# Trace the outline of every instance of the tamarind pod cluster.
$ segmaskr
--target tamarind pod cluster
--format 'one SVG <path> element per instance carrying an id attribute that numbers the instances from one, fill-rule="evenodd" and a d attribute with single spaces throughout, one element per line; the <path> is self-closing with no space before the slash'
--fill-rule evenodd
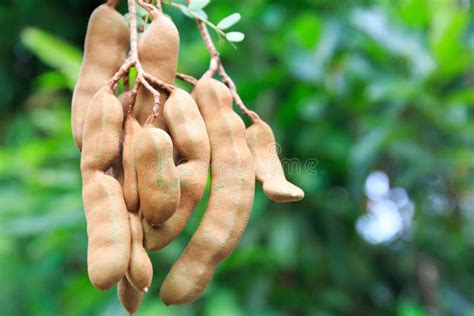
<path id="1" fill-rule="evenodd" d="M 164 83 L 173 84 L 174 82 L 177 69 L 179 46 L 179 34 L 175 25 L 171 19 L 155 9 L 152 13 L 153 20 L 140 39 L 138 46 L 138 50 L 139 58 L 145 71 L 150 74 L 162 80 Z M 142 86 L 141 86 L 138 93 L 135 108 L 135 114 L 139 123 L 144 124 L 147 119 L 152 112 L 153 95 Z M 159 89 L 160 95 L 160 104 L 164 104 L 168 96 L 168 92 Z M 155 127 L 166 128 L 160 115 L 155 121 Z"/>
<path id="2" fill-rule="evenodd" d="M 102 86 L 106 85 L 108 81 L 120 67 L 125 60 L 129 45 L 129 32 L 127 24 L 123 16 L 116 11 L 112 5 L 104 4 L 97 7 L 92 14 L 89 21 L 84 47 L 84 56 L 78 80 L 74 90 L 72 102 L 72 113 L 71 120 L 74 140 L 78 148 L 82 149 L 83 128 L 88 106 L 93 96 Z"/>
<path id="3" fill-rule="evenodd" d="M 131 245 L 130 262 L 127 274 L 127 278 L 134 288 L 143 292 L 148 292 L 153 276 L 153 269 L 152 264 L 143 246 L 143 231 L 139 214 L 129 213 L 131 236 Z"/>
<path id="4" fill-rule="evenodd" d="M 105 86 L 95 94 L 88 109 L 84 127 L 83 142 L 83 148 L 81 156 L 81 168 L 83 184 L 83 200 L 87 222 L 88 244 L 88 267 L 89 277 L 93 285 L 97 288 L 103 290 L 109 289 L 119 281 L 125 274 L 128 268 L 131 242 L 129 220 L 121 186 L 118 180 L 105 173 L 119 158 L 120 146 L 120 138 L 123 122 L 122 106 L 109 86 Z"/>
<path id="5" fill-rule="evenodd" d="M 270 126 L 260 118 L 254 120 L 253 124 L 246 130 L 246 136 L 248 145 L 255 159 L 256 177 L 258 182 L 262 183 L 264 192 L 269 199 L 278 202 L 289 202 L 298 201 L 304 198 L 304 192 L 298 187 L 291 183 L 286 179 L 282 165 L 278 156 L 274 134 Z"/>
<path id="6" fill-rule="evenodd" d="M 141 128 L 133 113 L 129 113 L 127 116 L 125 126 L 125 135 L 123 145 L 123 158 L 124 181 L 123 185 L 124 197 L 127 207 L 130 212 L 137 212 L 139 207 L 139 201 L 137 181 L 137 176 L 133 140 L 136 134 Z"/>
<path id="7" fill-rule="evenodd" d="M 177 150 L 180 163 L 177 167 L 180 183 L 180 190 L 181 194 L 178 208 L 171 218 L 159 226 L 154 227 L 148 223 L 146 219 L 142 220 L 144 232 L 144 244 L 147 249 L 158 250 L 164 247 L 174 240 L 183 230 L 193 210 L 200 201 L 204 193 L 208 177 L 208 173 L 210 157 L 210 150 L 209 139 L 205 124 L 197 106 L 190 94 L 181 89 L 175 88 L 164 105 L 163 116 Z"/>
<path id="8" fill-rule="evenodd" d="M 214 273 L 217 264 L 230 255 L 239 242 L 247 224 L 253 203 L 255 182 L 254 160 L 245 140 L 245 126 L 242 120 L 232 109 L 232 95 L 225 85 L 205 75 L 197 84 L 193 93 L 207 128 L 211 149 L 211 184 L 210 195 L 207 208 L 199 226 L 183 253 L 174 265 L 162 284 L 160 296 L 166 305 L 188 303 L 197 298 L 209 283 Z"/>
<path id="9" fill-rule="evenodd" d="M 130 314 L 134 314 L 138 309 L 144 296 L 144 292 L 139 291 L 133 287 L 125 275 L 119 282 L 117 288 L 117 295 L 122 305 Z"/>
<path id="10" fill-rule="evenodd" d="M 138 184 L 138 193 L 140 200 L 140 211 L 149 223 L 154 226 L 162 224 L 171 217 L 176 210 L 180 199 L 180 186 L 178 173 L 173 158 L 173 146 L 171 138 L 164 130 L 150 126 L 145 126 L 137 131 L 134 137 L 133 143 L 134 153 Z"/>

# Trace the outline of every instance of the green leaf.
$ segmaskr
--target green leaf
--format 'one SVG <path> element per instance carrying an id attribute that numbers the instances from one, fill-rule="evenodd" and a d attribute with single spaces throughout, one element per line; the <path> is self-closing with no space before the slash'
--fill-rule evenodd
<path id="1" fill-rule="evenodd" d="M 230 32 L 226 34 L 226 36 L 227 40 L 231 42 L 240 42 L 244 40 L 245 36 L 243 33 L 239 32 Z"/>
<path id="2" fill-rule="evenodd" d="M 217 27 L 223 30 L 227 29 L 233 26 L 240 21 L 241 17 L 242 16 L 238 13 L 234 13 L 230 15 L 221 20 L 217 25 Z"/>
<path id="3" fill-rule="evenodd" d="M 66 76 L 68 80 L 68 87 L 73 89 L 79 73 L 81 63 L 82 55 L 79 50 L 68 43 L 42 30 L 35 28 L 26 28 L 21 34 L 21 42 L 27 47 L 40 59 L 46 64 L 58 70 Z"/>
<path id="4" fill-rule="evenodd" d="M 201 10 L 207 6 L 210 2 L 210 0 L 191 0 L 191 1 L 188 6 L 188 8 L 192 11 L 197 11 Z"/>

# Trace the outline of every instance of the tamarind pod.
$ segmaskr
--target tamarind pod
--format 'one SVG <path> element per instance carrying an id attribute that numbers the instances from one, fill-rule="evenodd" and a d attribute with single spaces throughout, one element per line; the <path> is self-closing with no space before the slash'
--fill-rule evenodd
<path id="1" fill-rule="evenodd" d="M 188 303 L 197 298 L 207 286 L 213 275 L 217 264 L 230 255 L 237 245 L 247 225 L 254 198 L 255 176 L 254 160 L 245 140 L 245 126 L 242 120 L 232 109 L 232 97 L 227 87 L 218 81 L 207 76 L 203 76 L 197 84 L 193 93 L 207 128 L 211 149 L 211 184 L 210 195 L 207 207 L 200 224 L 181 256 L 173 266 L 162 284 L 160 294 L 161 298 L 166 305 Z"/>
<path id="2" fill-rule="evenodd" d="M 125 275 L 118 283 L 117 291 L 117 295 L 122 305 L 130 314 L 134 314 L 138 309 L 140 305 L 144 295 L 144 293 L 135 289 L 131 284 Z"/>
<path id="3" fill-rule="evenodd" d="M 134 288 L 143 292 L 148 292 L 153 276 L 153 269 L 152 264 L 148 255 L 143 247 L 143 231 L 140 216 L 134 213 L 129 213 L 131 236 L 131 247 L 130 262 L 127 274 L 127 278 Z"/>
<path id="4" fill-rule="evenodd" d="M 159 226 L 154 227 L 148 223 L 146 219 L 141 220 L 144 232 L 144 244 L 147 249 L 157 250 L 163 248 L 176 238 L 183 230 L 190 216 L 192 211 L 200 201 L 205 191 L 207 182 L 210 157 L 210 149 L 209 140 L 205 124 L 194 100 L 187 92 L 181 89 L 175 88 L 164 105 L 163 112 L 164 120 L 170 131 L 174 146 L 176 146 L 179 158 L 182 163 L 177 166 L 180 183 L 180 199 L 178 208 L 171 218 Z"/>
<path id="5" fill-rule="evenodd" d="M 141 37 L 138 46 L 138 50 L 139 58 L 145 71 L 166 83 L 170 84 L 174 83 L 177 67 L 179 47 L 179 34 L 177 29 L 172 20 L 161 12 L 158 11 L 153 13 L 153 20 Z M 138 121 L 143 124 L 152 112 L 153 100 L 153 96 L 145 87 L 141 86 L 138 92 L 134 113 Z M 160 104 L 163 105 L 168 97 L 168 92 L 158 89 L 160 93 Z M 166 128 L 161 116 L 159 116 L 155 121 L 154 125 L 164 129 Z"/>
<path id="6" fill-rule="evenodd" d="M 120 103 L 110 88 L 105 86 L 95 94 L 88 109 L 84 127 L 83 150 L 81 156 L 81 167 L 83 186 L 82 196 L 87 223 L 88 243 L 88 271 L 90 280 L 95 287 L 102 290 L 109 289 L 119 281 L 125 274 L 128 268 L 130 253 L 130 231 L 129 220 L 120 183 L 113 177 L 104 173 L 118 160 L 120 148 L 120 138 L 123 122 L 123 115 Z"/>
<path id="7" fill-rule="evenodd" d="M 81 156 L 81 170 L 107 171 L 117 160 L 120 154 L 120 144 L 123 122 L 123 117 L 122 106 L 109 86 L 104 86 L 93 97 L 86 117 L 88 128 L 88 144 L 87 148 L 83 148 L 83 153 Z M 86 132 L 84 125 L 84 135 Z"/>
<path id="8" fill-rule="evenodd" d="M 271 128 L 267 123 L 260 119 L 256 119 L 253 123 L 246 131 L 247 143 L 255 159 L 256 175 L 257 181 L 263 184 L 263 189 L 267 197 L 272 200 L 278 202 L 289 202 L 298 201 L 304 198 L 304 192 L 298 187 L 291 183 L 286 179 L 282 165 L 277 152 L 275 137 Z"/>
<path id="9" fill-rule="evenodd" d="M 122 187 L 124 186 L 124 170 L 122 160 L 122 156 L 124 137 L 125 132 L 122 130 L 120 138 L 120 145 L 119 156 L 112 166 L 109 170 L 107 170 L 106 174 L 112 176 L 118 180 Z M 128 92 L 124 92 L 118 96 L 118 100 L 119 100 L 122 106 L 123 112 L 123 117 L 126 118 L 127 116 L 128 109 L 130 102 L 130 91 L 126 91 Z"/>
<path id="10" fill-rule="evenodd" d="M 134 136 L 141 127 L 140 126 L 133 113 L 130 113 L 127 117 L 125 125 L 125 134 L 123 146 L 123 158 L 124 180 L 123 188 L 125 201 L 128 209 L 131 212 L 137 212 L 139 207 L 139 202 L 137 182 L 136 162 L 135 162 L 133 142 Z"/>
<path id="11" fill-rule="evenodd" d="M 92 14 L 89 21 L 84 46 L 84 56 L 79 76 L 73 93 L 71 122 L 74 140 L 78 148 L 82 149 L 83 128 L 88 106 L 93 96 L 102 86 L 106 85 L 109 80 L 120 67 L 125 60 L 129 45 L 129 33 L 127 24 L 122 15 L 115 10 L 113 6 L 107 4 L 103 4 L 96 8 Z"/>
<path id="12" fill-rule="evenodd" d="M 122 92 L 118 97 L 119 100 L 122 106 L 124 118 L 124 122 L 126 122 L 125 118 L 128 116 L 128 112 L 131 101 L 131 97 L 132 93 L 131 91 L 124 91 L 126 92 Z"/>
<path id="13" fill-rule="evenodd" d="M 171 217 L 176 210 L 180 199 L 180 186 L 178 173 L 173 160 L 173 146 L 171 138 L 164 130 L 150 126 L 145 126 L 137 131 L 133 140 L 134 155 L 137 174 L 138 193 L 140 201 L 140 211 L 150 224 L 154 226 L 162 224 Z"/>

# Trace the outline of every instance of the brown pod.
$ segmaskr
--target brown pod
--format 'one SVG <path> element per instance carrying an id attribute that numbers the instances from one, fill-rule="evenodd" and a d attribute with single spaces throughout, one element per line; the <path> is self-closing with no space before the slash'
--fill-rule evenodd
<path id="1" fill-rule="evenodd" d="M 180 163 L 177 167 L 180 183 L 180 200 L 178 208 L 174 215 L 168 220 L 160 226 L 153 227 L 144 218 L 142 221 L 145 245 L 146 249 L 158 250 L 166 246 L 178 236 L 183 230 L 194 208 L 200 201 L 204 193 L 207 182 L 210 157 L 210 149 L 209 140 L 205 124 L 197 106 L 192 97 L 185 91 L 181 89 L 175 88 L 165 104 L 163 111 L 164 120 L 170 131 L 171 136 L 178 153 L 178 160 Z"/>
<path id="2" fill-rule="evenodd" d="M 304 197 L 304 192 L 298 187 L 291 183 L 286 179 L 282 165 L 277 152 L 277 146 L 273 132 L 270 126 L 261 119 L 256 117 L 252 125 L 246 130 L 246 136 L 248 145 L 255 159 L 256 175 L 257 181 L 263 184 L 263 189 L 267 197 L 276 202 L 290 202 L 302 200 Z"/>
<path id="3" fill-rule="evenodd" d="M 134 314 L 138 309 L 140 305 L 144 295 L 144 293 L 135 289 L 128 280 L 127 277 L 124 276 L 118 284 L 117 291 L 117 295 L 122 305 L 130 314 Z"/>
<path id="4" fill-rule="evenodd" d="M 78 80 L 75 87 L 72 100 L 72 114 L 71 118 L 74 140 L 78 148 L 82 150 L 82 142 L 84 122 L 88 107 L 94 94 L 109 81 L 121 66 L 125 59 L 129 46 L 129 32 L 127 24 L 122 15 L 115 10 L 113 6 L 104 3 L 94 10 L 90 18 L 86 35 L 84 47 L 84 56 Z"/>
<path id="5" fill-rule="evenodd" d="M 131 234 L 131 247 L 130 262 L 127 274 L 127 277 L 131 284 L 138 290 L 144 292 L 148 292 L 153 276 L 153 268 L 150 259 L 143 246 L 143 231 L 139 214 L 129 213 Z"/>
<path id="6" fill-rule="evenodd" d="M 83 183 L 83 200 L 87 222 L 88 242 L 88 267 L 89 277 L 94 286 L 102 290 L 109 289 L 119 281 L 125 274 L 128 268 L 130 253 L 130 230 L 128 214 L 123 197 L 123 193 L 120 183 L 114 178 L 104 173 L 119 159 L 120 143 L 120 138 L 123 122 L 123 114 L 120 103 L 110 88 L 106 86 L 99 90 L 93 98 L 87 113 L 84 129 L 84 135 L 83 149 L 81 157 L 81 168 Z"/>
<path id="7" fill-rule="evenodd" d="M 138 184 L 138 193 L 140 200 L 140 211 L 150 224 L 154 226 L 162 224 L 172 216 L 176 210 L 180 199 L 180 187 L 178 173 L 173 158 L 173 145 L 170 137 L 164 130 L 150 126 L 145 126 L 135 133 L 133 143 L 134 153 Z"/>
<path id="8" fill-rule="evenodd" d="M 122 92 L 118 97 L 119 100 L 122 106 L 124 117 L 125 119 L 128 115 L 128 112 L 131 101 L 132 92 L 130 91 L 124 91 L 126 92 Z"/>
<path id="9" fill-rule="evenodd" d="M 157 10 L 153 12 L 153 21 L 140 38 L 138 49 L 139 57 L 143 67 L 146 72 L 158 78 L 168 84 L 173 84 L 175 79 L 177 68 L 179 48 L 179 33 L 173 21 L 167 16 Z M 142 85 L 139 89 L 134 112 L 138 121 L 143 125 L 152 112 L 153 104 L 153 95 Z M 159 89 L 160 94 L 160 104 L 164 104 L 168 96 L 168 92 Z M 161 128 L 165 128 L 161 115 L 155 120 L 154 125 Z"/>
<path id="10" fill-rule="evenodd" d="M 118 180 L 122 187 L 124 186 L 124 169 L 122 160 L 124 159 L 122 154 L 123 150 L 123 145 L 125 134 L 124 130 L 122 130 L 120 141 L 121 147 L 120 145 L 119 157 L 114 163 L 112 167 L 105 173 L 112 176 Z M 125 122 L 127 116 L 128 108 L 130 101 L 130 90 L 119 95 L 118 99 L 122 105 L 123 111 L 123 115 Z"/>
<path id="11" fill-rule="evenodd" d="M 124 196 L 127 207 L 130 212 L 137 212 L 139 207 L 139 202 L 137 182 L 136 164 L 135 162 L 133 142 L 134 136 L 141 128 L 133 113 L 130 113 L 127 117 L 125 125 L 125 134 L 123 146 L 123 156 L 124 182 L 123 186 Z"/>
<path id="12" fill-rule="evenodd" d="M 189 303 L 199 296 L 211 280 L 217 264 L 230 255 L 240 240 L 247 224 L 253 203 L 255 182 L 254 160 L 245 139 L 245 126 L 243 120 L 232 110 L 232 97 L 227 87 L 221 83 L 205 75 L 197 84 L 193 93 L 205 122 L 210 140 L 211 150 L 211 184 L 210 195 L 207 208 L 199 226 L 183 253 L 174 265 L 162 284 L 160 296 L 166 305 Z"/>

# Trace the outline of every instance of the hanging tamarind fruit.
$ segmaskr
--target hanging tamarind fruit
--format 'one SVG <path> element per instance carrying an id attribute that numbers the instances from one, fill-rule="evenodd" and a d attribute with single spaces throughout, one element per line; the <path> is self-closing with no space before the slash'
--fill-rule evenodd
<path id="1" fill-rule="evenodd" d="M 117 12 L 112 4 L 103 4 L 96 8 L 92 14 L 89 21 L 84 46 L 84 56 L 78 80 L 73 93 L 71 122 L 74 140 L 78 148 L 82 149 L 83 128 L 88 106 L 95 93 L 102 87 L 107 84 L 108 81 L 121 66 L 125 59 L 129 46 L 129 32 L 127 24 L 125 20 L 121 14 Z"/>
<path id="2" fill-rule="evenodd" d="M 208 177 L 208 173 L 210 157 L 210 149 L 209 140 L 205 124 L 197 106 L 194 100 L 189 93 L 181 89 L 175 88 L 164 105 L 163 112 L 164 119 L 177 150 L 179 163 L 177 167 L 180 183 L 180 199 L 178 207 L 173 216 L 161 225 L 154 227 L 148 223 L 147 219 L 142 220 L 144 232 L 144 244 L 147 249 L 158 250 L 164 247 L 174 240 L 183 230 L 190 216 L 192 211 L 200 201 L 204 193 Z"/>
<path id="3" fill-rule="evenodd" d="M 150 224 L 154 226 L 161 225 L 173 215 L 177 209 L 180 198 L 180 185 L 178 172 L 173 159 L 173 144 L 171 138 L 164 130 L 147 125 L 136 132 L 133 141 L 133 147 L 137 177 L 138 193 L 140 201 L 140 210 L 142 214 Z"/>
<path id="4" fill-rule="evenodd" d="M 117 288 L 117 295 L 121 304 L 130 314 L 134 314 L 138 309 L 142 301 L 144 294 L 144 292 L 138 290 L 133 287 L 125 275 L 119 282 Z"/>
<path id="5" fill-rule="evenodd" d="M 123 120 L 122 107 L 111 88 L 106 85 L 96 93 L 89 106 L 85 122 L 83 138 L 83 148 L 81 156 L 81 168 L 83 184 L 83 200 L 87 222 L 88 244 L 88 266 L 89 278 L 95 287 L 102 290 L 107 290 L 117 283 L 127 272 L 130 255 L 130 241 L 131 243 L 129 220 L 121 186 L 117 179 L 105 174 L 119 158 L 120 146 L 120 135 L 122 130 Z"/>
<path id="6" fill-rule="evenodd" d="M 153 20 L 141 37 L 138 46 L 138 55 L 143 67 L 146 72 L 158 78 L 165 83 L 170 84 L 174 83 L 177 68 L 179 47 L 179 34 L 177 29 L 172 20 L 161 12 L 154 8 L 150 13 L 152 16 Z M 135 108 L 135 116 L 140 123 L 144 124 L 152 112 L 153 95 L 142 86 L 141 86 L 138 93 Z M 159 89 L 160 95 L 160 104 L 164 104 L 168 96 L 168 92 Z M 155 126 L 162 128 L 166 127 L 160 115 L 154 122 Z"/>
<path id="7" fill-rule="evenodd" d="M 161 298 L 166 305 L 188 303 L 196 299 L 208 285 L 212 278 L 217 264 L 230 255 L 240 240 L 247 225 L 254 198 L 255 175 L 254 160 L 245 139 L 245 126 L 242 120 L 232 109 L 232 97 L 228 88 L 223 84 L 208 76 L 204 76 L 197 84 L 193 93 L 207 128 L 211 147 L 211 184 L 210 195 L 207 207 L 200 224 L 181 256 L 172 267 L 162 284 L 160 294 Z"/>
<path id="8" fill-rule="evenodd" d="M 130 262 L 127 274 L 127 278 L 134 288 L 143 292 L 147 292 L 150 287 L 153 276 L 153 268 L 150 259 L 143 246 L 143 231 L 139 214 L 129 213 L 131 236 L 131 247 Z"/>
<path id="9" fill-rule="evenodd" d="M 271 127 L 254 113 L 254 118 L 253 123 L 246 131 L 246 135 L 247 143 L 255 159 L 256 176 L 257 180 L 262 184 L 264 192 L 269 199 L 278 202 L 289 202 L 298 201 L 304 198 L 304 192 L 298 187 L 291 183 L 286 179 L 282 165 L 278 156 L 275 138 Z"/>
<path id="10" fill-rule="evenodd" d="M 123 159 L 124 181 L 123 186 L 124 196 L 127 208 L 130 212 L 137 212 L 139 207 L 138 184 L 133 140 L 136 134 L 141 128 L 133 113 L 129 113 L 127 116 L 125 126 L 125 133 L 123 145 L 123 154 L 122 161 Z"/>

